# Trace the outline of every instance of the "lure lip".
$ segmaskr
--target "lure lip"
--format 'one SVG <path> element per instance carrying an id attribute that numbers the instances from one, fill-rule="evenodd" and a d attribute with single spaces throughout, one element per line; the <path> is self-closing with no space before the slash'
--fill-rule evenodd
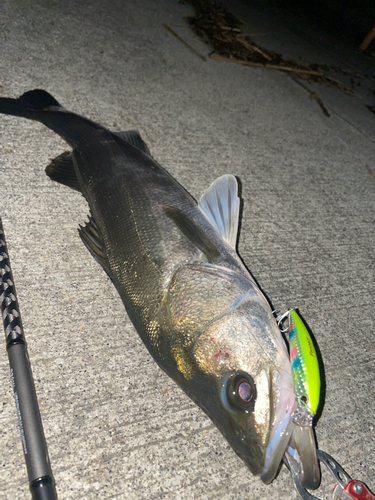
<path id="1" fill-rule="evenodd" d="M 299 472 L 298 474 L 301 485 L 305 488 L 311 490 L 317 489 L 320 483 L 321 475 L 317 454 L 317 449 L 313 430 L 312 426 L 301 426 L 294 424 L 294 427 L 290 441 L 284 455 L 284 461 L 288 466 L 289 462 L 288 459 L 290 456 L 294 459 L 298 466 Z"/>
<path id="2" fill-rule="evenodd" d="M 264 471 L 259 476 L 265 484 L 269 484 L 276 476 L 282 461 L 286 462 L 286 455 L 292 456 L 299 468 L 299 479 L 304 488 L 313 490 L 319 487 L 321 475 L 317 455 L 317 450 L 312 425 L 303 426 L 297 425 L 293 420 L 293 414 L 298 406 L 295 400 L 294 405 L 288 413 L 275 429 L 267 448 Z"/>

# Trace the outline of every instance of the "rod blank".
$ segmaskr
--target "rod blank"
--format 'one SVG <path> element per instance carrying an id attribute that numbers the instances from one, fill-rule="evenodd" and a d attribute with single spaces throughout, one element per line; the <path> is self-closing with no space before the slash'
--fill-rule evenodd
<path id="1" fill-rule="evenodd" d="M 33 500 L 57 500 L 55 485 L 48 454 L 31 368 L 15 289 L 2 222 L 0 217 L 0 302 L 5 332 L 7 350 L 18 418 L 31 493 Z"/>

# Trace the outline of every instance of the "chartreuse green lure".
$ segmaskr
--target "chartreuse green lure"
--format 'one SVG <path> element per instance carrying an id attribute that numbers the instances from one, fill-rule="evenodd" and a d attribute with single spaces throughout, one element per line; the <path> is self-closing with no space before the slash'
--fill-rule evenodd
<path id="1" fill-rule="evenodd" d="M 315 415 L 319 404 L 320 392 L 320 380 L 319 365 L 316 352 L 311 338 L 306 327 L 296 311 L 292 310 L 289 314 L 289 337 L 293 384 L 297 401 L 301 409 L 305 410 L 312 418 Z"/>

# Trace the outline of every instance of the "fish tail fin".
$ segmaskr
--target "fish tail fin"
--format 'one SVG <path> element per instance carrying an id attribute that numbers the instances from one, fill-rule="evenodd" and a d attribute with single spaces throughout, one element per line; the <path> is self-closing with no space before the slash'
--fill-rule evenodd
<path id="1" fill-rule="evenodd" d="M 60 105 L 58 101 L 46 91 L 40 89 L 36 89 L 25 93 L 17 99 L 7 98 L 0 98 L 0 113 L 27 118 L 33 120 L 39 121 L 58 134 L 70 145 L 74 148 L 84 136 L 94 130 L 103 129 L 100 126 L 74 113 L 68 111 Z"/>
<path id="2" fill-rule="evenodd" d="M 56 99 L 46 91 L 38 89 L 24 93 L 18 99 L 8 98 L 0 98 L 0 113 L 23 117 L 38 120 L 40 119 L 39 113 L 56 108 L 63 109 Z"/>

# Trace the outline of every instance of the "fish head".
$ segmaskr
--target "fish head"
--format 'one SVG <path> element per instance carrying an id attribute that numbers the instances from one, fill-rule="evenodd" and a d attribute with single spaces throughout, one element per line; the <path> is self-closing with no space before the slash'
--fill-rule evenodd
<path id="1" fill-rule="evenodd" d="M 210 376 L 213 383 L 212 398 L 206 397 L 204 402 L 205 410 L 214 421 L 235 451 L 242 459 L 254 475 L 259 475 L 264 483 L 270 483 L 277 474 L 286 451 L 292 452 L 299 465 L 301 483 L 310 490 L 318 487 L 320 475 L 316 454 L 316 446 L 311 426 L 301 426 L 295 423 L 294 417 L 298 408 L 294 391 L 289 357 L 285 344 L 273 315 L 262 297 L 259 295 L 254 299 L 245 300 L 233 310 L 212 322 L 202 334 L 195 346 L 195 356 L 203 371 Z"/>
<path id="2" fill-rule="evenodd" d="M 264 482 L 269 483 L 276 475 L 291 437 L 294 424 L 291 417 L 296 407 L 289 357 L 283 340 L 268 304 L 263 304 L 263 298 L 258 296 L 244 301 L 233 310 L 214 321 L 203 330 L 195 346 L 194 355 L 199 367 L 210 379 L 213 385 L 211 394 L 204 402 L 204 409 L 214 421 L 238 455 L 243 459 L 253 474 L 260 475 Z"/>
<path id="3" fill-rule="evenodd" d="M 178 365 L 184 376 L 174 377 L 187 393 L 205 412 L 217 426 L 234 450 L 242 459 L 254 475 L 260 476 L 263 482 L 270 483 L 276 476 L 297 427 L 292 417 L 297 409 L 289 355 L 283 338 L 269 304 L 258 288 L 234 273 L 205 265 L 204 271 L 187 265 L 178 275 L 171 288 L 169 317 L 173 319 L 175 334 L 186 343 L 183 351 L 187 357 L 179 359 Z M 309 472 L 309 461 L 315 450 L 315 443 L 305 437 L 303 429 L 296 438 L 300 450 L 300 442 L 313 451 L 300 455 L 308 458 L 301 470 Z"/>

